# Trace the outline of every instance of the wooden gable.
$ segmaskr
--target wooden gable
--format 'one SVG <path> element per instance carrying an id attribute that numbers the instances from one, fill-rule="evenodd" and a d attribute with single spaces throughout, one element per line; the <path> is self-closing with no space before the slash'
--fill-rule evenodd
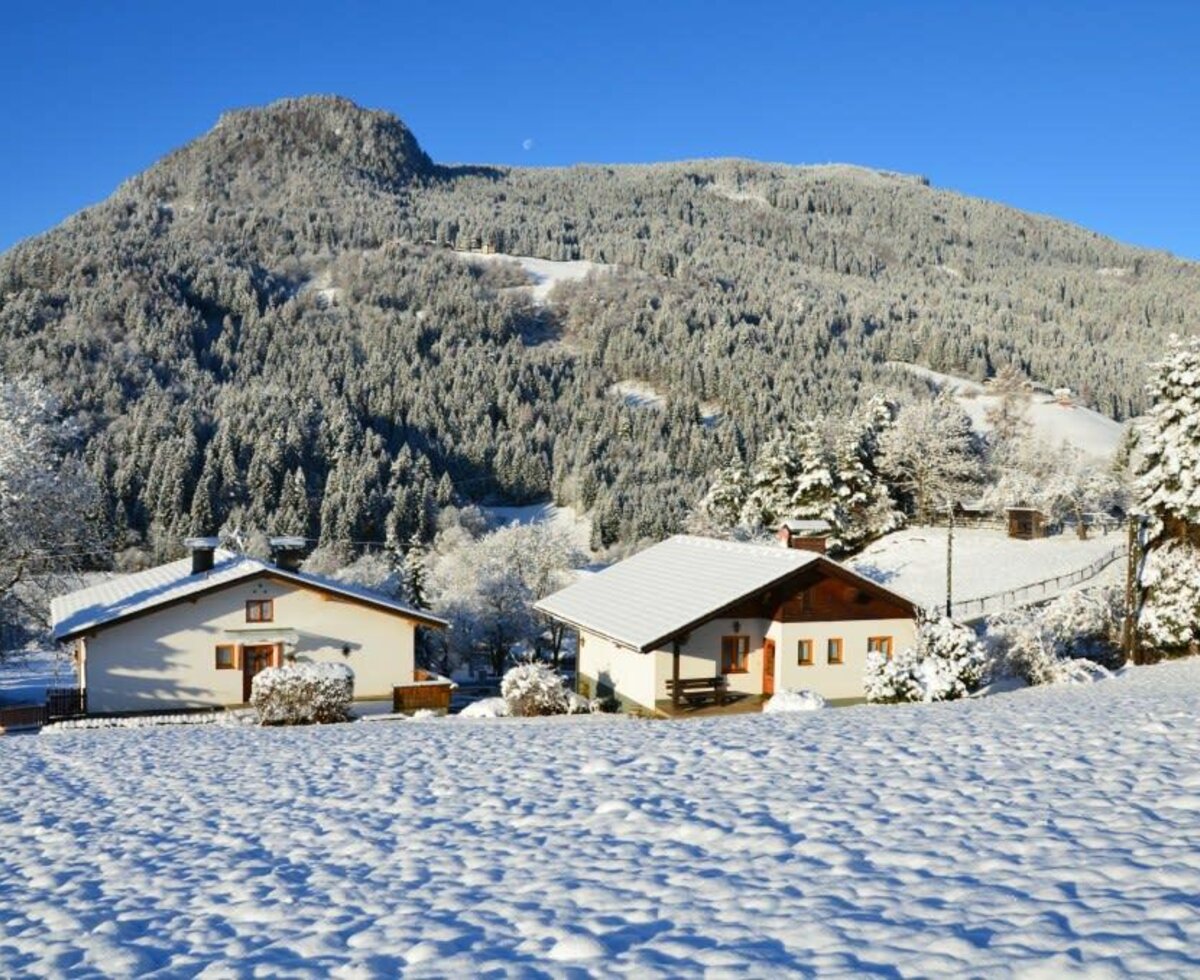
<path id="1" fill-rule="evenodd" d="M 815 622 L 910 618 L 915 614 L 910 605 L 891 595 L 885 590 L 848 574 L 839 574 L 834 566 L 823 565 L 806 569 L 784 589 L 780 589 L 770 614 L 778 622 Z"/>

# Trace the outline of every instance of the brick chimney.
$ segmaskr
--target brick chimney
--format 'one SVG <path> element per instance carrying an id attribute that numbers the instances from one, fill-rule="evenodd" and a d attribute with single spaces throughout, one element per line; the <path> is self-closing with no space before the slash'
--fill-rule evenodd
<path id="1" fill-rule="evenodd" d="M 218 537 L 191 537 L 185 539 L 184 543 L 191 553 L 192 563 L 191 574 L 195 575 L 207 573 L 212 570 L 214 563 L 214 553 L 221 543 Z"/>
<path id="2" fill-rule="evenodd" d="M 812 520 L 790 519 L 782 522 L 775 536 L 788 548 L 825 554 L 827 549 L 827 540 L 832 527 L 825 520 Z"/>

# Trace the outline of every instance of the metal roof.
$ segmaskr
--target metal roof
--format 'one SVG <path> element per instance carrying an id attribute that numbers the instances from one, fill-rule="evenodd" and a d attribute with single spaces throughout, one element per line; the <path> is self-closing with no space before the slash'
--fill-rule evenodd
<path id="1" fill-rule="evenodd" d="M 645 651 L 656 648 L 674 636 L 714 613 L 789 576 L 824 557 L 813 552 L 680 535 L 672 537 L 540 601 L 535 607 L 548 615 L 607 637 L 622 645 Z"/>
<path id="2" fill-rule="evenodd" d="M 111 578 L 97 584 L 53 599 L 51 603 L 52 638 L 60 640 L 107 625 L 198 593 L 209 591 L 259 575 L 266 574 L 351 598 L 434 625 L 448 626 L 448 621 L 429 612 L 411 607 L 365 588 L 310 574 L 283 569 L 272 564 L 224 550 L 216 550 L 212 570 L 194 574 L 190 557 L 135 573 Z"/>

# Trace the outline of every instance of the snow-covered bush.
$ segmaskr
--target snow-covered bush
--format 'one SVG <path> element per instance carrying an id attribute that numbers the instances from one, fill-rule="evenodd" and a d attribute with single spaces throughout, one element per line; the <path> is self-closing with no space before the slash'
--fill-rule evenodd
<path id="1" fill-rule="evenodd" d="M 571 709 L 570 693 L 566 688 L 560 675 L 544 663 L 536 662 L 527 662 L 512 668 L 504 675 L 501 684 L 501 694 L 508 706 L 511 714 L 515 716 L 531 716 L 565 714 Z"/>
<path id="2" fill-rule="evenodd" d="M 252 681 L 251 701 L 262 725 L 320 724 L 347 721 L 350 717 L 350 706 L 353 700 L 354 674 L 349 666 L 341 663 L 298 663 L 261 670 Z"/>
<path id="3" fill-rule="evenodd" d="M 915 647 L 902 650 L 891 659 L 879 653 L 868 653 L 864 688 L 869 702 L 883 703 L 944 701 L 962 698 L 971 693 L 981 681 L 986 663 L 985 651 L 973 631 L 948 619 L 937 617 L 923 622 L 918 628 Z"/>
<path id="4" fill-rule="evenodd" d="M 1105 667 L 1117 667 L 1122 659 L 1118 639 L 1120 627 L 1120 595 L 1115 588 L 1081 590 L 1067 593 L 1042 607 L 1016 610 L 991 618 L 987 625 L 991 678 L 1016 677 L 1030 684 L 1057 683 L 1071 672 L 1071 668 L 1063 666 L 1076 659 L 1087 659 Z"/>
<path id="5" fill-rule="evenodd" d="M 508 717 L 510 713 L 507 701 L 501 697 L 491 697 L 482 699 L 471 703 L 460 712 L 460 717 L 471 718 L 491 718 Z"/>
<path id="6" fill-rule="evenodd" d="M 765 703 L 762 709 L 763 713 L 789 713 L 808 712 L 825 708 L 827 704 L 824 698 L 815 692 L 809 690 L 795 689 L 787 689 L 776 693 Z"/>

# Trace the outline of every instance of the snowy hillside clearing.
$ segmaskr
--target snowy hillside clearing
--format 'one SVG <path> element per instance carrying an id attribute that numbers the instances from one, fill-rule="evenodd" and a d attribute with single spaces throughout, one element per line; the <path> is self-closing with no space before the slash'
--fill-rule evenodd
<path id="1" fill-rule="evenodd" d="M 953 557 L 954 575 L 953 598 L 957 602 L 1001 593 L 1083 569 L 1123 545 L 1123 533 L 1095 534 L 1081 541 L 1071 532 L 1029 542 L 1011 538 L 1001 529 L 955 528 Z M 927 606 L 945 605 L 947 531 L 945 527 L 909 527 L 875 541 L 848 562 L 853 569 Z M 1043 598 L 1053 598 L 1057 591 L 1048 589 Z"/>
<path id="2" fill-rule="evenodd" d="M 943 976 L 1190 975 L 1200 970 L 1195 896 L 1200 893 L 1200 763 L 1193 724 L 1200 707 L 1200 660 L 1132 670 L 1099 684 L 1035 689 L 977 701 L 673 722 L 639 722 L 614 716 L 536 720 L 437 720 L 424 724 L 359 724 L 297 729 L 224 728 L 116 729 L 7 739 L 0 755 L 0 785 L 27 789 L 0 795 L 0 974 L 379 976 L 617 975 L 646 977 L 856 974 Z"/>
<path id="3" fill-rule="evenodd" d="M 661 410 L 666 405 L 666 396 L 657 390 L 649 382 L 633 379 L 625 379 L 610 386 L 609 393 L 631 407 Z M 712 425 L 720 419 L 722 412 L 717 404 L 703 401 L 699 406 L 701 420 L 707 425 Z"/>
<path id="4" fill-rule="evenodd" d="M 518 506 L 484 506 L 480 508 L 493 528 L 500 528 L 513 523 L 522 524 L 546 524 L 564 531 L 578 547 L 586 553 L 590 550 L 591 532 L 591 521 L 588 516 L 579 514 L 573 507 L 561 507 L 550 502 Z"/>
<path id="5" fill-rule="evenodd" d="M 1065 442 L 1090 457 L 1106 461 L 1111 459 L 1121 442 L 1124 432 L 1124 425 L 1083 406 L 1060 405 L 1052 395 L 1044 392 L 1034 392 L 1028 407 L 1027 418 L 1035 435 L 1055 448 Z M 927 379 L 941 389 L 949 390 L 971 418 L 973 428 L 980 433 L 991 431 L 986 419 L 987 412 L 998 404 L 998 398 L 986 393 L 986 387 L 977 382 L 934 371 L 920 366 L 896 362 L 895 366 Z"/>
<path id="6" fill-rule="evenodd" d="M 515 262 L 521 266 L 530 281 L 530 287 L 513 287 L 528 290 L 534 303 L 540 305 L 545 304 L 552 289 L 560 283 L 583 280 L 591 271 L 612 269 L 611 265 L 584 260 L 560 261 L 498 253 L 457 252 L 452 253 L 472 263 Z"/>

